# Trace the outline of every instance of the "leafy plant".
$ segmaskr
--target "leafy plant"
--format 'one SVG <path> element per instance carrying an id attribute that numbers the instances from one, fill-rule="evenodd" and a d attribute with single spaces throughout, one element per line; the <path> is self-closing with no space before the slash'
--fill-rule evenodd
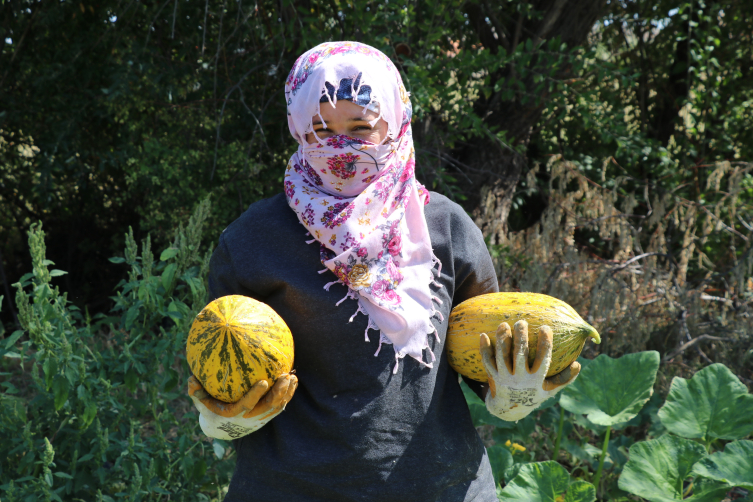
<path id="1" fill-rule="evenodd" d="M 627 501 L 634 495 L 655 502 L 675 500 L 720 502 L 731 489 L 753 490 L 753 441 L 739 440 L 727 443 L 723 451 L 709 452 L 721 440 L 723 430 L 726 439 L 738 439 L 750 433 L 747 404 L 753 398 L 735 376 L 723 365 L 712 365 L 701 370 L 689 381 L 676 378 L 666 402 L 652 393 L 659 364 L 659 354 L 653 351 L 626 355 L 616 359 L 602 355 L 593 360 L 580 359 L 583 367 L 577 380 L 556 397 L 543 404 L 538 411 L 516 424 L 503 422 L 488 414 L 481 400 L 464 386 L 472 417 L 488 439 L 487 450 L 499 489 L 500 500 L 594 500 Z M 685 404 L 691 403 L 689 396 L 694 397 L 699 405 L 694 417 L 713 417 L 714 428 L 707 419 L 684 418 Z M 700 423 L 714 441 L 701 443 L 696 440 L 705 438 L 687 423 Z M 522 428 L 517 446 L 504 439 L 516 434 Z M 602 435 L 601 449 L 591 445 Z M 659 438 L 651 439 L 648 430 L 658 434 Z M 564 457 L 560 454 L 560 445 L 569 454 Z M 611 438 L 612 431 L 618 431 L 623 434 Z M 553 441 L 539 440 L 543 435 Z"/>
<path id="2" fill-rule="evenodd" d="M 630 420 L 635 417 L 651 396 L 659 365 L 659 354 L 655 351 L 632 354 L 628 354 L 618 359 L 613 359 L 603 354 L 599 356 L 584 368 L 576 381 L 565 389 L 559 404 L 570 412 L 585 414 L 590 422 L 606 427 L 599 463 L 593 482 L 598 487 L 608 447 L 612 428 L 621 428 Z M 629 381 L 625 381 L 624 375 L 630 375 Z"/>
<path id="3" fill-rule="evenodd" d="M 712 364 L 699 371 L 689 380 L 678 377 L 674 378 L 664 406 L 659 410 L 659 417 L 669 431 L 686 438 L 699 438 L 707 444 L 707 448 L 714 439 L 741 439 L 753 432 L 753 423 L 750 418 L 753 414 L 753 395 L 748 394 L 747 389 L 727 367 L 721 364 Z"/>
<path id="4" fill-rule="evenodd" d="M 706 456 L 706 451 L 702 445 L 689 440 L 668 434 L 658 439 L 634 444 L 630 449 L 630 458 L 620 477 L 619 484 L 620 488 L 655 502 L 684 499 L 692 489 L 689 485 L 686 489 L 686 480 L 692 475 L 694 464 Z M 728 487 L 715 484 L 711 487 L 705 486 L 702 492 L 695 494 L 687 500 L 699 501 L 719 501 L 727 491 Z"/>
<path id="5" fill-rule="evenodd" d="M 64 272 L 47 268 L 52 264 L 45 256 L 44 234 L 39 224 L 30 228 L 29 239 L 33 270 L 18 283 L 16 301 L 23 328 L 5 339 L 1 351 L 3 392 L 0 396 L 0 489 L 4 490 L 3 501 L 76 500 L 161 500 L 171 496 L 186 500 L 204 501 L 220 497 L 221 486 L 227 484 L 232 467 L 227 443 L 207 443 L 199 430 L 196 414 L 181 390 L 188 374 L 184 353 L 186 331 L 196 311 L 206 303 L 205 277 L 210 254 L 201 252 L 201 228 L 209 212 L 209 202 L 200 203 L 187 225 L 178 227 L 173 242 L 155 260 L 148 237 L 139 247 L 129 232 L 124 255 L 111 261 L 129 265 L 128 279 L 118 285 L 110 315 L 81 313 L 50 281 Z"/>
<path id="6" fill-rule="evenodd" d="M 531 463 L 521 467 L 517 475 L 499 494 L 501 500 L 536 502 L 593 502 L 596 498 L 594 486 L 587 482 L 580 480 L 574 480 L 564 468 L 556 462 L 552 461 Z"/>

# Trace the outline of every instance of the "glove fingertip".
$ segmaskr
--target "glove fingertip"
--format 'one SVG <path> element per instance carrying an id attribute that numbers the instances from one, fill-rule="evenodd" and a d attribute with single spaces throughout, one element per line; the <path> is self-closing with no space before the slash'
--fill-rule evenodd
<path id="1" fill-rule="evenodd" d="M 209 397 L 210 397 L 209 393 L 205 390 L 202 388 L 194 391 L 191 395 L 196 398 L 200 400 L 203 400 Z"/>
<path id="2" fill-rule="evenodd" d="M 576 361 L 574 361 L 570 366 L 569 368 L 570 372 L 570 377 L 568 381 L 565 383 L 567 384 L 571 383 L 579 374 L 582 368 L 580 363 Z"/>
<path id="3" fill-rule="evenodd" d="M 491 342 L 487 334 L 485 333 L 481 333 L 480 338 L 480 350 L 482 351 L 487 350 L 491 346 Z"/>
<path id="4" fill-rule="evenodd" d="M 558 374 L 544 380 L 543 386 L 543 390 L 547 391 L 560 390 L 574 381 L 577 377 L 581 369 L 581 365 L 576 360 L 567 368 Z"/>
<path id="5" fill-rule="evenodd" d="M 498 373 L 497 367 L 490 340 L 486 333 L 482 333 L 480 336 L 480 351 L 483 365 L 488 375 L 494 375 Z"/>

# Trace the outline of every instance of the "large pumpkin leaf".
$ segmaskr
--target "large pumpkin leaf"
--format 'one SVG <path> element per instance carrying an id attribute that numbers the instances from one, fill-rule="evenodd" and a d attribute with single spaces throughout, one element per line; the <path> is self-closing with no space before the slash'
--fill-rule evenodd
<path id="1" fill-rule="evenodd" d="M 629 452 L 629 459 L 623 470 L 618 482 L 619 488 L 639 496 L 653 502 L 663 502 L 683 500 L 684 482 L 691 474 L 695 463 L 707 456 L 703 446 L 690 440 L 671 435 L 665 435 L 658 439 L 636 443 L 631 446 Z M 718 502 L 727 488 L 719 485 L 707 486 L 687 500 L 698 502 Z"/>
<path id="2" fill-rule="evenodd" d="M 696 464 L 693 470 L 694 474 L 715 480 L 724 482 L 730 485 L 744 488 L 748 490 L 753 490 L 753 441 L 743 440 L 727 444 L 723 452 L 717 452 L 702 460 Z"/>
<path id="3" fill-rule="evenodd" d="M 594 359 L 588 366 L 584 367 L 576 380 L 564 390 L 559 404 L 572 413 L 585 414 L 590 421 L 598 425 L 620 428 L 623 424 L 636 416 L 653 392 L 653 386 L 660 361 L 659 353 L 654 350 L 632 354 L 627 354 L 617 359 L 613 359 L 603 354 Z"/>
<path id="4" fill-rule="evenodd" d="M 561 465 L 554 461 L 547 461 L 523 465 L 518 474 L 501 492 L 501 500 L 513 502 L 594 502 L 596 497 L 594 486 L 587 482 L 573 479 Z"/>
<path id="5" fill-rule="evenodd" d="M 717 363 L 700 370 L 689 380 L 678 377 L 674 378 L 664 406 L 659 410 L 658 415 L 665 427 L 671 432 L 687 438 L 701 438 L 705 440 L 712 438 L 731 439 L 742 439 L 753 431 L 753 395 L 748 394 L 747 389 L 733 373 L 725 366 Z"/>
<path id="6" fill-rule="evenodd" d="M 506 480 L 506 473 L 515 463 L 512 453 L 508 449 L 503 447 L 500 445 L 495 445 L 487 449 L 487 452 L 491 466 L 495 481 L 498 485 Z"/>

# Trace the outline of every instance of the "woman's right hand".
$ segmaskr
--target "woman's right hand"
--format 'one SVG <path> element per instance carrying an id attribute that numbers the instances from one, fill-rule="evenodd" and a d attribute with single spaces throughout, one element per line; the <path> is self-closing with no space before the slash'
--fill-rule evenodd
<path id="1" fill-rule="evenodd" d="M 286 405 L 291 399 L 298 385 L 298 380 L 296 376 L 291 374 L 282 374 L 270 390 L 266 380 L 261 380 L 250 389 L 238 402 L 230 404 L 217 400 L 207 393 L 199 381 L 192 375 L 188 381 L 188 394 L 200 414 L 199 422 L 202 430 L 207 436 L 219 439 L 228 440 L 237 439 L 257 430 L 283 411 Z"/>

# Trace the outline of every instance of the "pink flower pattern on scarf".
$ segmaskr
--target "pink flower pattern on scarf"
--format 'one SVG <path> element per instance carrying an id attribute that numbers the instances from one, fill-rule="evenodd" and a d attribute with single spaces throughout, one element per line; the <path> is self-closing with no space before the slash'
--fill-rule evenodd
<path id="1" fill-rule="evenodd" d="M 286 82 L 289 128 L 300 145 L 289 161 L 284 180 L 285 193 L 289 204 L 313 238 L 310 243 L 319 242 L 322 264 L 338 278 L 324 287 L 341 284 L 348 288 L 345 298 L 358 300 L 358 311 L 370 317 L 365 337 L 368 342 L 368 329 L 379 329 L 380 335 L 379 352 L 383 343 L 393 344 L 396 362 L 408 355 L 430 368 L 435 357 L 428 344 L 428 335 L 437 331 L 430 319 L 439 313 L 434 307 L 430 286 L 434 281 L 434 265 L 440 261 L 433 254 L 423 207 L 429 200 L 429 192 L 415 179 L 415 160 L 410 121 L 412 112 L 409 98 L 399 73 L 389 58 L 374 48 L 355 42 L 333 42 L 319 45 L 298 58 Z M 359 89 L 364 85 L 370 86 L 372 102 L 378 102 L 380 117 L 388 123 L 388 139 L 379 145 L 339 134 L 309 145 L 304 136 L 312 130 L 312 117 L 318 114 L 326 83 L 337 88 L 343 79 L 354 79 L 360 75 Z M 423 352 L 426 348 L 433 361 L 424 361 Z"/>

